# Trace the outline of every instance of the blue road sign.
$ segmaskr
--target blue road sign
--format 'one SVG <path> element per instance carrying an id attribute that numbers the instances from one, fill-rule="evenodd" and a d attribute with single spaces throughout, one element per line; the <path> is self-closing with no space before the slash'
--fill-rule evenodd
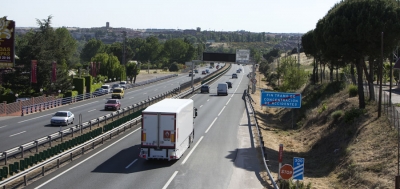
<path id="1" fill-rule="evenodd" d="M 262 91 L 261 94 L 261 101 L 260 101 L 262 106 L 274 107 L 291 108 L 300 108 L 301 106 L 301 94 L 299 93 L 288 93 L 274 92 L 270 92 Z"/>
<path id="2" fill-rule="evenodd" d="M 304 174 L 304 158 L 294 157 L 293 160 L 293 175 L 292 179 L 295 180 L 303 180 Z"/>

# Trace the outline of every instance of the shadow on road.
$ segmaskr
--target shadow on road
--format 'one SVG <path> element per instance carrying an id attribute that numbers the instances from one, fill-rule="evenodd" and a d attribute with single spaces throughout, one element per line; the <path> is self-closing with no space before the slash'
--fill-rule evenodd
<path id="1" fill-rule="evenodd" d="M 140 145 L 136 145 L 122 150 L 95 168 L 92 172 L 105 173 L 126 173 L 126 174 L 144 171 L 168 167 L 172 166 L 176 161 L 158 160 L 148 160 L 142 159 L 138 157 L 140 148 Z M 130 164 L 135 160 L 137 159 L 136 163 Z M 132 166 L 127 166 L 131 164 L 131 165 Z"/>

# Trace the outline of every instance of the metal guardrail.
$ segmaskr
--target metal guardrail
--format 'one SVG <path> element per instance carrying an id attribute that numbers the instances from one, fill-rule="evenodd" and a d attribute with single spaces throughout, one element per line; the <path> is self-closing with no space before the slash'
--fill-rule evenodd
<path id="1" fill-rule="evenodd" d="M 252 110 L 252 115 L 255 121 L 255 125 L 257 130 L 258 137 L 260 142 L 260 146 L 261 152 L 263 158 L 263 162 L 269 178 L 272 184 L 275 189 L 279 189 L 279 188 L 274 179 L 270 171 L 269 170 L 267 163 L 268 160 L 266 158 L 266 152 L 264 144 L 263 135 L 262 137 L 261 132 L 260 127 L 259 127 L 257 118 L 255 114 L 255 110 L 252 103 L 250 102 L 254 101 L 251 97 L 249 93 L 246 92 L 246 90 L 244 90 L 243 98 L 244 98 L 246 106 L 247 108 L 247 104 L 251 104 L 249 105 Z"/>
<path id="2" fill-rule="evenodd" d="M 21 109 L 21 116 L 36 112 L 40 112 L 43 110 L 51 109 L 59 106 L 73 103 L 93 98 L 100 96 L 106 95 L 108 93 L 97 91 L 96 91 L 92 93 L 81 94 L 73 97 L 69 97 L 57 99 L 50 101 L 27 106 L 23 106 Z M 171 75 L 164 76 L 160 77 L 157 77 L 153 79 L 143 81 L 133 84 L 126 84 L 126 85 L 125 89 L 129 89 L 140 86 L 153 83 L 162 80 L 167 79 L 178 76 L 177 74 L 173 74 Z"/>
<path id="3" fill-rule="evenodd" d="M 0 186 L 4 188 L 6 187 L 6 184 L 19 178 L 23 176 L 23 183 L 26 187 L 28 179 L 27 175 L 33 171 L 41 168 L 41 172 L 35 176 L 40 175 L 44 176 L 46 170 L 45 166 L 56 161 L 56 166 L 50 165 L 50 169 L 55 167 L 59 168 L 61 162 L 62 164 L 63 162 L 59 160 L 66 157 L 68 159 L 64 162 L 68 161 L 72 161 L 75 153 L 85 154 L 85 146 L 90 146 L 91 149 L 94 149 L 95 145 L 103 144 L 104 140 L 111 139 L 113 134 L 117 132 L 118 135 L 121 129 L 125 130 L 128 125 L 131 129 L 133 122 L 135 126 L 141 122 L 141 115 L 132 120 L 122 124 L 118 126 L 113 129 L 106 132 L 73 148 L 52 157 L 48 159 L 25 170 L 21 171 L 14 175 L 0 182 Z M 75 126 L 76 130 L 72 127 L 64 130 L 42 138 L 38 139 L 34 141 L 9 150 L 2 154 L 3 158 L 7 159 L 7 152 L 9 153 L 8 155 L 21 153 L 23 158 L 23 151 L 36 147 L 36 152 L 38 152 L 38 145 L 46 143 L 50 143 L 51 148 L 51 140 L 55 140 L 64 136 L 64 132 L 66 134 L 70 133 L 71 134 L 80 130 L 81 134 L 84 128 L 90 127 L 95 124 L 98 124 L 104 120 L 106 124 L 107 119 L 112 119 L 116 116 L 120 114 L 135 108 L 142 108 L 143 104 L 150 103 L 156 99 L 161 98 L 165 98 L 165 96 L 171 94 L 179 92 L 179 88 L 175 88 L 175 89 L 148 99 L 137 104 L 132 105 L 115 112 L 111 113 L 89 121 Z M 193 89 L 188 89 L 172 98 L 181 98 L 185 97 L 193 92 Z M 223 72 L 216 75 L 220 76 L 227 72 L 228 68 Z M 196 90 L 200 89 L 201 85 L 198 85 L 193 88 Z M 206 83 L 212 82 L 216 77 Z M 101 139 L 101 143 L 97 142 Z"/>

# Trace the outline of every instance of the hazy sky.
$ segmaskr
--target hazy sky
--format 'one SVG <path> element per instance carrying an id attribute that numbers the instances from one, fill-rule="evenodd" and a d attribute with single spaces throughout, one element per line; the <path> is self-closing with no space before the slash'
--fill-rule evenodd
<path id="1" fill-rule="evenodd" d="M 53 15 L 52 24 L 53 27 L 78 27 L 85 28 L 105 26 L 106 22 L 110 22 L 110 27 L 122 27 L 136 29 L 158 28 L 159 29 L 195 29 L 200 26 L 202 30 L 230 31 L 244 30 L 254 32 L 291 33 L 304 33 L 315 28 L 317 21 L 326 15 L 327 11 L 333 7 L 340 0 L 196 0 L 104 0 L 71 0 L 67 1 L 63 0 L 2 0 L 0 17 L 7 16 L 7 20 L 14 20 L 17 27 L 37 27 L 36 19 L 46 19 L 49 15 Z"/>

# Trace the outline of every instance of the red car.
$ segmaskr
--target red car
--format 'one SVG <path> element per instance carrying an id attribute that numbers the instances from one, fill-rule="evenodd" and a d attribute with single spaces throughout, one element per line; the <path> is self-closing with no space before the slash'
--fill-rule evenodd
<path id="1" fill-rule="evenodd" d="M 104 109 L 107 110 L 119 110 L 121 108 L 121 104 L 119 100 L 117 99 L 110 99 L 106 102 L 105 107 Z"/>

